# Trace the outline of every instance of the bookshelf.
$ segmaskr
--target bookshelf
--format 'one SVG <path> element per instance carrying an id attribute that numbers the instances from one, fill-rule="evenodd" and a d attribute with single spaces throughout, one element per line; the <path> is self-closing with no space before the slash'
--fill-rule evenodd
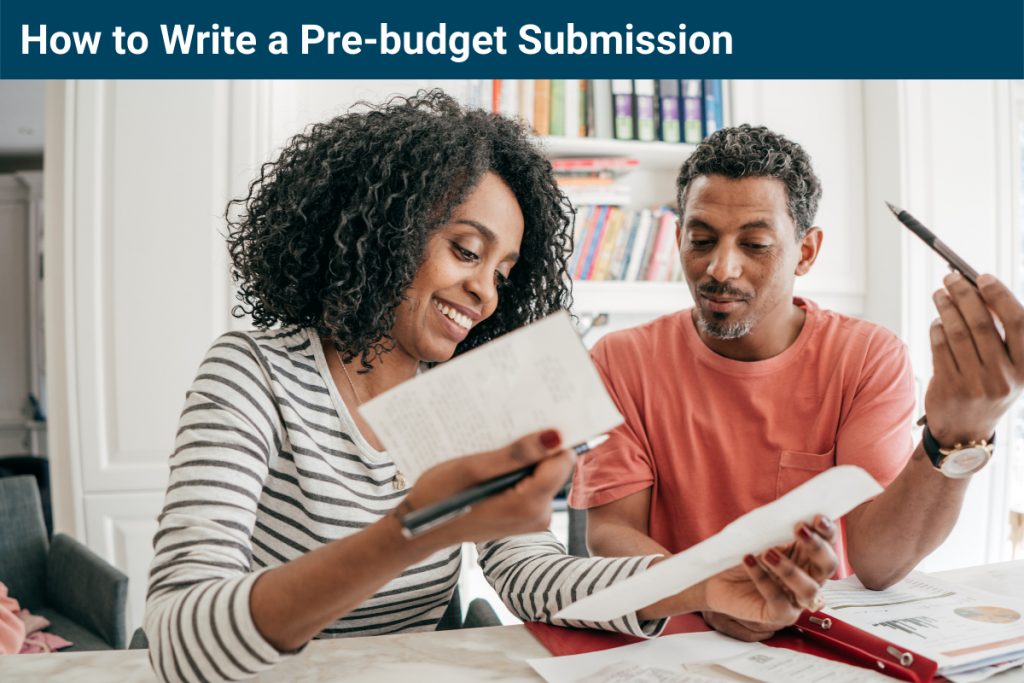
<path id="1" fill-rule="evenodd" d="M 679 168 L 685 159 L 696 149 L 696 145 L 682 143 L 648 142 L 593 138 L 574 138 L 555 136 L 542 136 L 542 147 L 549 158 L 579 157 L 628 157 L 640 160 L 640 168 L 629 173 L 626 181 L 633 189 L 633 200 L 628 208 L 641 208 L 660 204 L 675 205 L 675 182 Z M 592 313 L 660 315 L 691 306 L 692 301 L 687 284 L 682 282 L 602 281 L 578 280 L 573 283 L 573 311 L 578 314 Z"/>

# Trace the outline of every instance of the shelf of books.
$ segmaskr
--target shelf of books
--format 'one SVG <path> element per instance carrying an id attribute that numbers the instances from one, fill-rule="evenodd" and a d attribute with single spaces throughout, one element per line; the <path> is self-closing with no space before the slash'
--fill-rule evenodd
<path id="1" fill-rule="evenodd" d="M 544 152 L 551 160 L 559 186 L 575 209 L 573 232 L 575 249 L 568 269 L 574 284 L 574 310 L 578 313 L 664 313 L 692 305 L 688 288 L 683 281 L 676 237 L 676 176 L 681 165 L 705 137 L 723 126 L 723 88 L 720 80 L 604 80 L 537 80 L 472 81 L 470 103 L 525 120 L 540 136 Z"/>

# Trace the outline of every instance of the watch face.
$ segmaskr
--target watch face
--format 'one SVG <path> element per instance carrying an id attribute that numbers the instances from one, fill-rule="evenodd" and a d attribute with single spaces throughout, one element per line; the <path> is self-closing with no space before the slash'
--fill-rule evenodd
<path id="1" fill-rule="evenodd" d="M 987 463 L 991 456 L 986 449 L 978 447 L 959 450 L 952 453 L 944 459 L 941 465 L 941 470 L 944 475 L 951 478 L 967 478 L 980 469 Z"/>

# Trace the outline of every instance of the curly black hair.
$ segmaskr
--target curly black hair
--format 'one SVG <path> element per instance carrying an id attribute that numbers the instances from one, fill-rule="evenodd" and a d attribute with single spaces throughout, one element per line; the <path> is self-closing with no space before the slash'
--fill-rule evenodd
<path id="1" fill-rule="evenodd" d="M 395 312 L 423 261 L 428 238 L 447 221 L 488 170 L 499 176 L 514 193 L 525 219 L 520 258 L 500 292 L 496 313 L 475 327 L 456 349 L 456 356 L 572 303 L 566 261 L 572 252 L 571 207 L 557 187 L 551 165 L 532 141 L 532 134 L 519 122 L 478 109 L 464 108 L 438 89 L 408 97 L 396 97 L 381 105 L 359 102 L 346 113 L 326 122 L 314 124 L 291 139 L 275 161 L 264 164 L 245 197 L 228 204 L 228 241 L 234 281 L 240 282 L 235 316 L 249 315 L 262 330 L 278 324 L 313 328 L 322 337 L 333 337 L 344 352 L 346 364 L 359 354 L 366 371 L 374 358 L 393 349 Z M 239 207 L 239 217 L 231 219 L 233 208 Z"/>
<path id="2" fill-rule="evenodd" d="M 737 127 L 725 128 L 714 133 L 704 140 L 682 165 L 677 180 L 678 199 L 681 212 L 685 210 L 686 193 L 690 182 L 696 177 L 715 174 L 737 179 L 747 177 L 769 177 L 781 180 L 787 189 L 789 214 L 796 227 L 796 239 L 801 239 L 812 226 L 822 193 L 821 185 L 812 168 L 810 156 L 800 145 L 764 127 L 752 127 L 748 123 Z"/>

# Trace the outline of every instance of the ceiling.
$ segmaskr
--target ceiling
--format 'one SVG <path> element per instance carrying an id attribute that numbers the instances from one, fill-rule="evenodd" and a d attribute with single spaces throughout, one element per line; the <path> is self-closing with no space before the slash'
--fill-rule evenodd
<path id="1" fill-rule="evenodd" d="M 42 154 L 44 145 L 45 119 L 45 102 L 46 82 L 41 80 L 0 80 L 0 156 L 18 156 Z"/>

